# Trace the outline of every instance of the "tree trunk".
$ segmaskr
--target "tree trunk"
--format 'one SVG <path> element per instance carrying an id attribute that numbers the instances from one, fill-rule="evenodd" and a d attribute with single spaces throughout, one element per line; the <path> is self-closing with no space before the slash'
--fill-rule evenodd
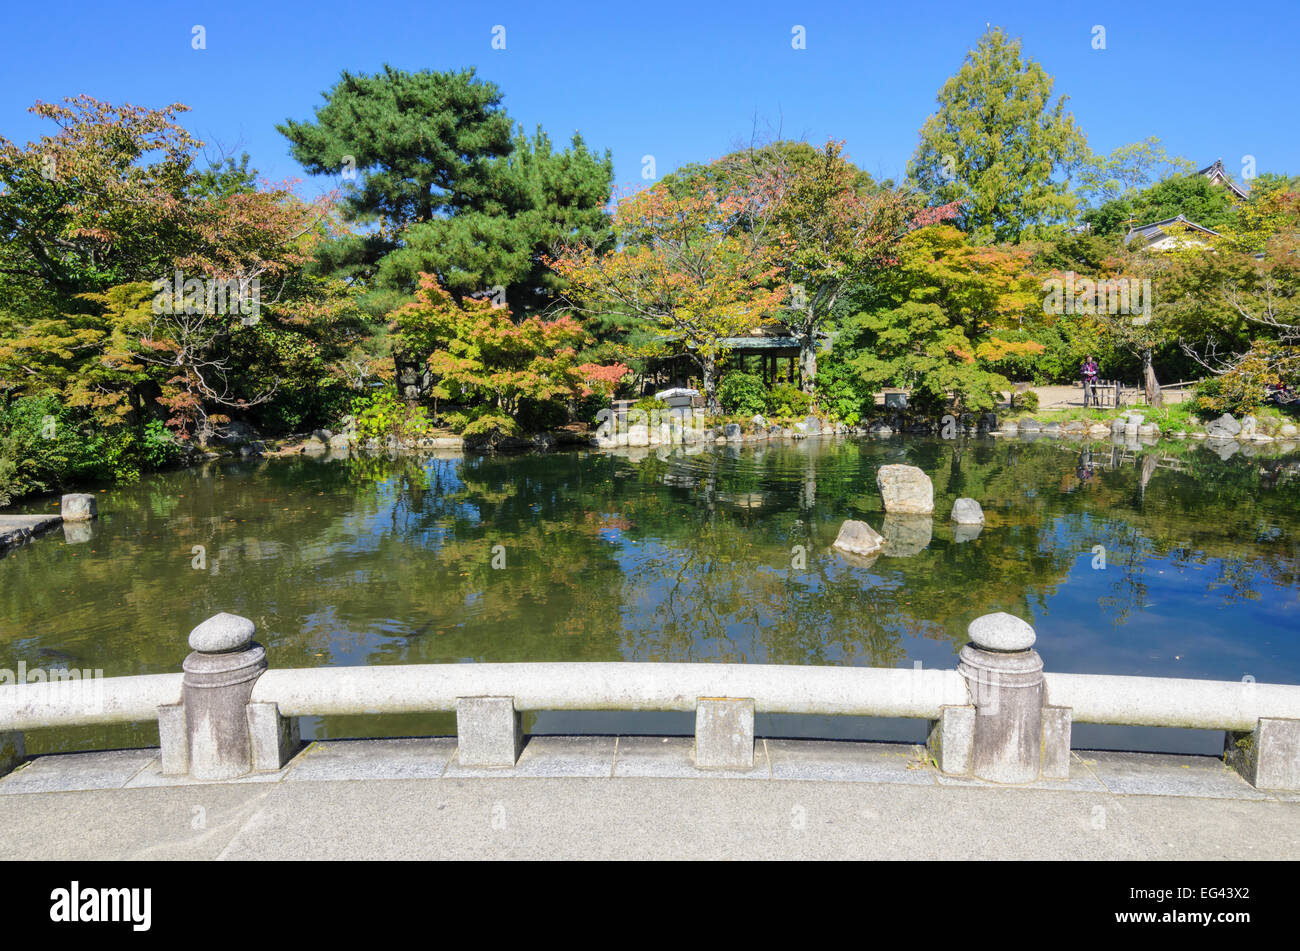
<path id="1" fill-rule="evenodd" d="M 803 391 L 811 395 L 814 391 L 814 385 L 817 369 L 816 344 L 814 334 L 810 331 L 800 335 L 800 366 Z"/>
<path id="2" fill-rule="evenodd" d="M 718 409 L 715 396 L 716 382 L 716 356 L 710 355 L 701 359 L 704 393 L 706 408 L 710 413 L 716 413 Z"/>
<path id="3" fill-rule="evenodd" d="M 1146 349 L 1143 355 L 1144 366 L 1143 378 L 1146 402 L 1149 407 L 1156 408 L 1162 406 L 1162 394 L 1152 364 L 1152 350 Z"/>

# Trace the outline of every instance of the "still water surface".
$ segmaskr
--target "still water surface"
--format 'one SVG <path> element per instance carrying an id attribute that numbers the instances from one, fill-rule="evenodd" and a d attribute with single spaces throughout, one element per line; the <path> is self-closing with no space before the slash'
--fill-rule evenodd
<path id="1" fill-rule="evenodd" d="M 708 661 L 951 667 L 973 617 L 1002 609 L 1033 622 L 1048 670 L 1300 683 L 1300 480 L 1296 459 L 1219 458 L 1204 447 L 1185 445 L 1135 454 L 1107 448 L 1081 460 L 1079 447 L 1056 442 L 900 440 L 813 440 L 782 446 L 621 456 L 588 452 L 465 458 L 272 459 L 162 474 L 99 494 L 101 515 L 85 541 L 53 533 L 0 559 L 0 666 L 102 668 L 105 676 L 178 671 L 189 629 L 220 610 L 252 617 L 273 667 L 495 661 Z M 843 518 L 885 523 L 874 472 L 883 463 L 917 464 L 935 480 L 936 519 L 883 527 L 892 547 L 872 563 L 845 559 L 829 547 Z M 689 715 L 541 713 L 527 719 L 535 732 L 691 732 Z M 759 731 L 771 735 L 824 735 L 919 740 L 923 723 L 760 716 Z M 1077 726 L 1074 745 L 1218 752 L 1222 734 Z M 312 719 L 303 732 L 316 737 L 452 733 L 451 716 Z M 156 743 L 156 730 L 143 726 L 32 733 L 30 751 Z M 978 537 L 964 541 L 946 518 L 956 497 L 979 499 L 988 522 Z"/>

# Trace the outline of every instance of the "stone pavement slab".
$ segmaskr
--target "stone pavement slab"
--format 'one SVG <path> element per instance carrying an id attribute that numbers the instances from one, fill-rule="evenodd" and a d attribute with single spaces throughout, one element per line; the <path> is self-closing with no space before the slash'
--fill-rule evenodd
<path id="1" fill-rule="evenodd" d="M 1255 788 L 1217 757 L 1123 752 L 1096 751 L 1078 755 L 1077 760 L 1086 765 L 1111 792 L 1119 794 L 1163 795 L 1242 799 L 1270 799 L 1271 795 Z"/>
<path id="2" fill-rule="evenodd" d="M 781 740 L 768 739 L 766 743 L 772 762 L 773 779 L 810 781 L 823 780 L 934 785 L 936 777 L 934 771 L 926 767 L 924 748 L 913 744 L 835 741 Z"/>
<path id="3" fill-rule="evenodd" d="M 490 777 L 521 777 L 544 778 L 573 777 L 609 777 L 613 768 L 616 742 L 613 736 L 598 737 L 530 736 L 514 768 L 464 767 L 453 756 L 444 774 L 445 778 Z"/>
<path id="4" fill-rule="evenodd" d="M 121 788 L 159 756 L 157 749 L 144 749 L 51 755 L 34 757 L 0 781 L 0 795 L 110 788 Z"/>
<path id="5" fill-rule="evenodd" d="M 367 779 L 381 780 L 398 779 L 441 778 L 456 749 L 455 737 L 360 740 L 315 741 L 284 769 L 286 780 L 294 782 L 309 781 Z"/>
<path id="6" fill-rule="evenodd" d="M 617 778 L 651 778 L 754 779 L 770 780 L 771 774 L 764 740 L 758 739 L 755 743 L 753 768 L 747 769 L 702 769 L 695 766 L 693 737 L 664 737 L 632 736 L 619 738 L 613 774 Z"/>
<path id="7" fill-rule="evenodd" d="M 1080 859 L 1285 859 L 1300 855 L 1300 800 L 1256 791 L 1212 757 L 1078 752 L 1072 780 L 1011 787 L 940 778 L 919 747 L 907 744 L 759 739 L 754 770 L 733 773 L 695 769 L 688 737 L 569 737 L 531 736 L 515 769 L 465 770 L 455 764 L 453 738 L 317 742 L 281 770 L 230 783 L 196 783 L 157 776 L 157 750 L 130 750 L 37 757 L 0 781 L 0 859 L 266 858 L 347 859 L 533 858 Z"/>

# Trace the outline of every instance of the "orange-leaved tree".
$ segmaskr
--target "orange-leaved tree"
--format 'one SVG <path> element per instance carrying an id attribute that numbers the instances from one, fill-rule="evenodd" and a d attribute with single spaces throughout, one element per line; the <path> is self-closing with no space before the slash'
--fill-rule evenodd
<path id="1" fill-rule="evenodd" d="M 518 416 L 527 403 L 569 402 L 598 393 L 608 395 L 628 371 L 623 365 L 599 365 L 581 361 L 579 351 L 590 339 L 585 329 L 569 314 L 549 320 L 533 315 L 516 324 L 508 307 L 495 305 L 490 298 L 467 297 L 458 303 L 431 275 L 423 274 L 415 300 L 394 311 L 392 327 L 404 345 L 431 353 L 427 362 L 435 381 L 432 392 L 436 397 L 472 407 L 471 418 L 464 434 L 518 433 Z"/>
<path id="2" fill-rule="evenodd" d="M 676 190 L 663 182 L 620 198 L 614 213 L 615 249 L 605 250 L 590 243 L 575 243 L 564 248 L 548 262 L 568 283 L 567 298 L 581 312 L 605 315 L 616 312 L 647 323 L 659 337 L 683 349 L 700 367 L 707 404 L 714 408 L 718 361 L 727 349 L 727 339 L 750 331 L 785 301 L 786 289 L 773 286 L 776 273 L 767 244 L 757 230 L 742 226 L 755 208 L 755 197 L 743 188 L 726 189 L 700 180 Z"/>

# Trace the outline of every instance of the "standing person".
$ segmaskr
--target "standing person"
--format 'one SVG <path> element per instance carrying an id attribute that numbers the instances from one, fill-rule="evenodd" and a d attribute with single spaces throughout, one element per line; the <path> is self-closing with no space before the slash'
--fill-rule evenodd
<path id="1" fill-rule="evenodd" d="M 1096 394 L 1095 389 L 1098 373 L 1098 366 L 1091 355 L 1087 355 L 1081 367 L 1081 374 L 1084 392 L 1084 406 L 1086 407 L 1091 403 L 1096 405 Z"/>

